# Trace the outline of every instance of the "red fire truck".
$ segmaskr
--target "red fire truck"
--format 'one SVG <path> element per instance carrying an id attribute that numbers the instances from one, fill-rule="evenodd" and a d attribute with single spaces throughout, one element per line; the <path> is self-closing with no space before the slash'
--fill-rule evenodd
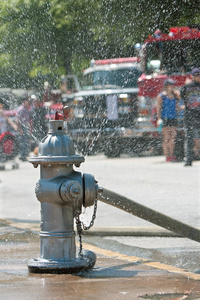
<path id="1" fill-rule="evenodd" d="M 141 49 L 141 64 L 143 73 L 138 80 L 139 91 L 138 98 L 139 111 L 135 134 L 148 146 L 153 145 L 158 151 L 162 150 L 161 145 L 161 135 L 158 131 L 156 123 L 155 114 L 156 97 L 161 90 L 162 90 L 165 79 L 172 78 L 175 82 L 176 88 L 179 89 L 183 86 L 187 79 L 189 79 L 192 68 L 200 66 L 200 26 L 188 26 L 186 27 L 174 27 L 169 29 L 169 33 L 164 34 L 157 30 L 153 36 L 149 36 L 142 46 Z M 183 157 L 183 143 L 184 139 L 183 122 L 183 118 L 180 114 L 179 122 L 179 126 L 176 149 L 178 156 Z"/>

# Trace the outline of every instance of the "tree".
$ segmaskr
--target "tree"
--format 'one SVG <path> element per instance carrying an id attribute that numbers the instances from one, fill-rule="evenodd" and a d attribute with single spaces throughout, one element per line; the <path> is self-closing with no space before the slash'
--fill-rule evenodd
<path id="1" fill-rule="evenodd" d="M 158 28 L 165 32 L 172 26 L 184 26 L 190 23 L 199 23 L 200 19 L 200 15 L 199 0 L 175 0 L 170 3 L 159 0 L 143 0 L 139 1 L 127 0 L 103 0 L 101 1 L 95 0 L 1 0 L 0 6 L 0 85 L 8 87 L 19 87 L 35 85 L 41 85 L 46 80 L 55 83 L 62 74 L 71 73 L 80 73 L 80 70 L 88 65 L 89 60 L 94 59 L 117 57 L 134 56 L 134 45 L 138 42 L 142 43 L 146 37 L 154 32 Z"/>
<path id="2" fill-rule="evenodd" d="M 59 71 L 60 66 L 57 60 L 55 37 L 55 30 L 51 16 L 49 13 L 49 1 L 39 1 L 35 0 L 27 1 L 20 0 L 15 2 L 14 0 L 9 2 L 5 1 L 1 1 L 0 11 L 1 11 L 0 34 L 0 41 L 1 47 L 0 51 L 1 77 L 1 83 L 14 87 L 23 87 L 23 85 L 28 86 L 32 84 L 36 84 L 33 79 L 37 74 L 41 79 L 47 75 L 50 76 Z"/>

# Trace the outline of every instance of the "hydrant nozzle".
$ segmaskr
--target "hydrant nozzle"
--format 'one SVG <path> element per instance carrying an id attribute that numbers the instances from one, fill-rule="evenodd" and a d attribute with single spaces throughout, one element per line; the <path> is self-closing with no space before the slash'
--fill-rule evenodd
<path id="1" fill-rule="evenodd" d="M 40 257 L 29 261 L 28 266 L 30 272 L 49 273 L 70 273 L 75 272 L 93 267 L 96 259 L 95 254 L 89 251 L 77 254 L 76 251 L 74 225 L 74 217 L 81 212 L 82 206 L 87 207 L 93 205 L 96 199 L 99 188 L 93 176 L 89 174 L 83 174 L 74 170 L 73 165 L 78 166 L 84 161 L 84 157 L 75 154 L 74 146 L 72 141 L 66 134 L 63 120 L 55 120 L 50 122 L 48 135 L 43 138 L 39 145 L 39 152 L 38 156 L 31 157 L 29 161 L 36 167 L 40 164 L 40 178 L 36 185 L 35 191 L 37 199 L 41 204 L 41 221 L 40 244 Z"/>

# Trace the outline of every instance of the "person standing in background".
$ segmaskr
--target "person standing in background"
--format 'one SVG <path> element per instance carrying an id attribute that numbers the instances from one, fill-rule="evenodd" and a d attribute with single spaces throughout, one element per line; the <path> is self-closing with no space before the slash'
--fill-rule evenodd
<path id="1" fill-rule="evenodd" d="M 175 82 L 171 79 L 167 79 L 164 83 L 164 87 L 162 92 L 157 96 L 157 124 L 159 127 L 162 123 L 163 143 L 163 152 L 166 157 L 166 162 L 176 162 L 177 160 L 174 156 L 175 145 L 176 139 L 177 127 L 178 123 L 177 119 L 178 101 L 180 99 L 180 95 L 177 93 L 179 92 L 174 89 L 174 86 Z"/>
<path id="2" fill-rule="evenodd" d="M 193 151 L 194 147 L 194 143 L 195 135 L 200 136 L 200 69 L 198 68 L 193 68 L 191 73 L 192 77 L 192 81 L 189 83 L 183 86 L 181 90 L 181 98 L 183 99 L 185 107 L 185 112 L 184 116 L 186 135 L 186 161 L 184 166 L 192 166 L 192 162 L 194 159 Z"/>
<path id="3" fill-rule="evenodd" d="M 17 131 L 17 125 L 5 114 L 4 109 L 4 105 L 3 101 L 0 100 L 0 135 L 7 131 L 8 131 L 8 127 L 10 126 L 14 131 Z"/>
<path id="4" fill-rule="evenodd" d="M 194 137 L 194 150 L 193 148 L 194 154 L 194 160 L 200 160 L 200 135 L 199 137 L 198 132 L 196 129 Z"/>
<path id="5" fill-rule="evenodd" d="M 48 129 L 46 117 L 47 112 L 45 107 L 44 107 L 42 102 L 39 99 L 37 95 L 32 95 L 31 98 L 32 105 L 31 110 L 32 130 L 32 136 L 34 140 L 34 147 L 33 151 L 35 155 L 38 155 L 39 145 L 40 141 L 45 137 L 48 131 Z"/>
<path id="6" fill-rule="evenodd" d="M 22 104 L 18 107 L 17 112 L 17 121 L 19 136 L 20 160 L 25 161 L 26 161 L 28 156 L 30 152 L 31 134 L 31 129 L 32 131 L 31 124 L 30 104 L 30 102 L 27 96 L 25 99 L 24 97 Z"/>

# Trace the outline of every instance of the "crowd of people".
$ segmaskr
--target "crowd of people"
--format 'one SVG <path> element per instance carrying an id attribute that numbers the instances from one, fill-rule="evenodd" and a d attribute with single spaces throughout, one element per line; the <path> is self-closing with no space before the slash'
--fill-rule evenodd
<path id="1" fill-rule="evenodd" d="M 157 126 L 162 127 L 163 143 L 163 153 L 166 158 L 166 162 L 176 162 L 175 152 L 176 138 L 177 134 L 178 116 L 180 111 L 184 111 L 185 143 L 185 166 L 192 166 L 193 160 L 200 159 L 200 68 L 194 68 L 191 73 L 191 77 L 179 91 L 175 87 L 175 81 L 171 79 L 165 80 L 162 90 L 157 97 Z M 37 155 L 38 153 L 39 143 L 47 133 L 48 129 L 46 118 L 47 112 L 43 101 L 41 101 L 37 95 L 33 95 L 30 97 L 26 96 L 22 101 L 21 105 L 17 109 L 16 121 L 14 123 L 4 112 L 4 104 L 0 99 L 0 135 L 8 130 L 9 127 L 17 133 L 19 141 L 19 150 L 20 160 L 26 161 L 31 150 Z"/>
<path id="2" fill-rule="evenodd" d="M 168 79 L 164 82 L 164 86 L 163 90 L 157 97 L 157 124 L 158 126 L 162 125 L 163 141 L 163 152 L 166 157 L 166 162 L 176 162 L 177 160 L 174 154 L 176 139 L 178 119 L 178 114 L 179 110 L 184 110 L 185 141 L 185 166 L 192 166 L 192 161 L 196 159 L 200 159 L 200 114 L 200 68 L 193 68 L 191 74 L 191 79 L 182 87 L 180 91 L 175 89 L 175 83 L 172 79 Z M 180 101 L 184 101 L 182 105 L 180 105 Z"/>
<path id="3" fill-rule="evenodd" d="M 46 117 L 46 109 L 44 106 L 42 101 L 40 101 L 39 97 L 35 95 L 30 96 L 32 97 L 25 96 L 21 101 L 21 105 L 17 107 L 17 111 L 16 115 L 15 122 L 5 114 L 3 101 L 0 101 L 0 135 L 10 130 L 15 132 L 16 139 L 20 140 L 19 141 L 19 159 L 26 162 L 31 150 L 36 156 L 38 153 L 39 143 L 43 137 L 47 134 L 48 129 Z"/>

